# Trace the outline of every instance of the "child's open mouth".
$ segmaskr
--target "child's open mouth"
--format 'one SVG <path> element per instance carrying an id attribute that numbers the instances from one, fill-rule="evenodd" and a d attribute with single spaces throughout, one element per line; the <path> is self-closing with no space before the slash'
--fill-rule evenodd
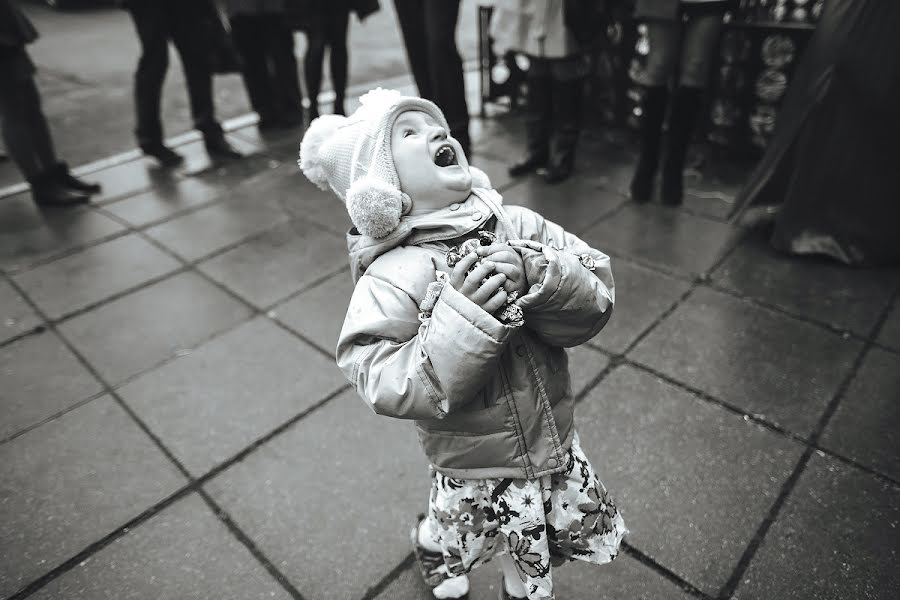
<path id="1" fill-rule="evenodd" d="M 455 152 L 449 144 L 446 144 L 441 146 L 435 154 L 433 158 L 435 164 L 440 167 L 446 167 L 458 164 Z"/>

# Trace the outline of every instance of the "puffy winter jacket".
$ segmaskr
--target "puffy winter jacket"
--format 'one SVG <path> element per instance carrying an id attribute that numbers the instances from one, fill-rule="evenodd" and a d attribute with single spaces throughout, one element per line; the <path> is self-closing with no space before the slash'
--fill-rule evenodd
<path id="1" fill-rule="evenodd" d="M 505 477 L 532 479 L 562 470 L 573 433 L 573 400 L 565 348 L 578 345 L 596 336 L 611 315 L 615 292 L 608 257 L 526 207 L 502 207 L 500 195 L 490 190 L 477 190 L 464 202 L 424 215 L 404 217 L 398 230 L 382 241 L 353 234 L 347 238 L 356 285 L 337 345 L 337 364 L 376 414 L 415 420 L 421 445 L 434 468 L 450 476 L 475 479 Z M 520 248 L 531 288 L 517 302 L 525 312 L 524 327 L 505 326 L 450 286 L 445 285 L 429 318 L 418 318 L 428 284 L 437 280 L 437 270 L 450 272 L 444 258 L 449 241 L 484 227 Z M 594 271 L 583 265 L 582 255 L 594 259 Z"/>

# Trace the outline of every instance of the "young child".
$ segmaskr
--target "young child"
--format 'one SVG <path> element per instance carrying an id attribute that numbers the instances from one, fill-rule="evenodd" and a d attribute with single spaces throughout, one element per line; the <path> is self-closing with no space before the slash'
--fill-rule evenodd
<path id="1" fill-rule="evenodd" d="M 613 560 L 627 528 L 581 448 L 573 423 L 573 400 L 565 349 L 593 338 L 609 318 L 615 297 L 608 257 L 556 225 L 524 207 L 505 207 L 483 173 L 469 165 L 440 110 L 429 101 L 378 88 L 361 97 L 361 107 L 350 117 L 326 115 L 312 122 L 301 143 L 299 164 L 308 178 L 344 201 L 355 227 L 347 234 L 352 273 L 356 283 L 337 346 L 337 363 L 375 413 L 414 421 L 420 442 L 433 470 L 428 512 L 411 532 L 419 567 L 436 598 L 460 598 L 468 596 L 467 572 L 497 556 L 504 572 L 500 598 L 553 598 L 552 567 L 574 559 L 601 564 Z"/>

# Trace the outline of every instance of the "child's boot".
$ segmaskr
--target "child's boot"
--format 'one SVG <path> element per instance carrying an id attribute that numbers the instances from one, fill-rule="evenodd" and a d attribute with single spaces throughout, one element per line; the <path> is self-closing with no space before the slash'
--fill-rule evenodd
<path id="1" fill-rule="evenodd" d="M 453 600 L 467 600 L 469 596 L 469 584 L 468 577 L 464 575 L 454 576 L 449 573 L 439 546 L 431 540 L 423 526 L 427 525 L 425 516 L 420 514 L 416 524 L 412 529 L 410 535 L 416 561 L 425 584 L 431 589 L 434 598 Z"/>
<path id="2" fill-rule="evenodd" d="M 674 95 L 670 116 L 666 144 L 666 154 L 662 172 L 661 196 L 663 205 L 676 206 L 682 204 L 683 194 L 683 173 L 687 149 L 689 145 L 701 104 L 703 89 L 687 87 L 678 87 Z"/>
<path id="3" fill-rule="evenodd" d="M 645 203 L 650 201 L 652 197 L 653 181 L 658 167 L 662 130 L 668 98 L 668 88 L 664 85 L 647 87 L 643 98 L 639 134 L 640 154 L 637 166 L 630 185 L 631 199 L 638 203 Z"/>

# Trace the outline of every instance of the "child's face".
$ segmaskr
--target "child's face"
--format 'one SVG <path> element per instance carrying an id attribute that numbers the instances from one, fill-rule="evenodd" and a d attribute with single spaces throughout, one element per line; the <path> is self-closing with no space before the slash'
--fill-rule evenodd
<path id="1" fill-rule="evenodd" d="M 431 115 L 422 111 L 407 111 L 398 116 L 391 133 L 391 149 L 396 170 L 399 177 L 401 190 L 411 197 L 413 209 L 439 209 L 465 200 L 471 191 L 472 179 L 467 161 L 459 143 L 448 134 Z"/>

